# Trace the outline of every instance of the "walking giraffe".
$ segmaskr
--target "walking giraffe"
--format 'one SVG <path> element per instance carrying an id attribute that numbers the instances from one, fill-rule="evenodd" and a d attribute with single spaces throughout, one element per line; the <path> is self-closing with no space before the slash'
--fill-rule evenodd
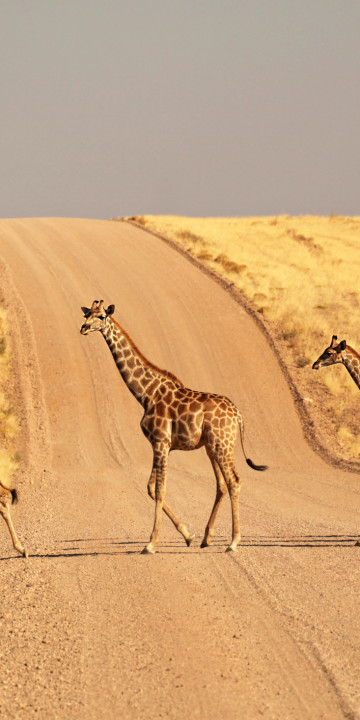
<path id="1" fill-rule="evenodd" d="M 14 548 L 23 556 L 27 558 L 29 553 L 23 548 L 18 539 L 12 522 L 9 505 L 18 502 L 18 496 L 15 489 L 9 490 L 0 480 L 0 514 L 4 519 L 8 527 L 12 540 Z"/>
<path id="2" fill-rule="evenodd" d="M 93 331 L 100 331 L 109 347 L 121 375 L 129 389 L 145 410 L 141 422 L 141 429 L 153 447 L 153 464 L 148 486 L 148 493 L 155 502 L 155 518 L 150 540 L 142 552 L 146 554 L 154 554 L 159 540 L 162 510 L 168 516 L 189 546 L 195 538 L 165 502 L 168 456 L 171 450 L 192 450 L 204 446 L 212 464 L 216 479 L 216 497 L 205 532 L 201 547 L 210 545 L 219 506 L 228 488 L 230 494 L 232 513 L 232 540 L 227 550 L 235 551 L 240 540 L 239 507 L 240 478 L 236 470 L 234 460 L 234 449 L 239 427 L 242 447 L 246 461 L 252 469 L 262 471 L 267 466 L 258 466 L 246 457 L 244 446 L 244 425 L 241 413 L 229 399 L 223 396 L 195 391 L 184 387 L 181 381 L 168 371 L 159 369 L 145 358 L 125 331 L 112 317 L 116 306 L 110 305 L 106 310 L 102 301 L 94 300 L 90 309 L 82 306 L 85 319 L 80 331 L 84 336 Z"/>
<path id="3" fill-rule="evenodd" d="M 360 388 L 360 355 L 343 340 L 339 344 L 337 341 L 337 336 L 333 335 L 330 344 L 313 364 L 312 368 L 316 370 L 320 368 L 332 365 L 338 363 L 343 363 L 357 386 Z"/>

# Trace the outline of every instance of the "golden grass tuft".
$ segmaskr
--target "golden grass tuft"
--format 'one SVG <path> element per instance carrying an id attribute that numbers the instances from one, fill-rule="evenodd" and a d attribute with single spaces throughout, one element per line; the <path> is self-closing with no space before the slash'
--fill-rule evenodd
<path id="1" fill-rule="evenodd" d="M 287 215 L 258 218 L 192 218 L 173 216 L 146 216 L 133 218 L 150 229 L 172 239 L 223 277 L 236 285 L 262 316 L 281 346 L 281 352 L 304 398 L 313 394 L 317 397 L 321 413 L 326 406 L 329 419 L 325 435 L 331 432 L 335 450 L 349 458 L 358 458 L 358 443 L 355 426 L 360 427 L 360 400 L 359 391 L 343 367 L 322 369 L 317 374 L 310 367 L 329 343 L 333 334 L 337 334 L 340 340 L 344 339 L 360 352 L 360 326 L 358 309 L 360 305 L 360 245 L 359 241 L 360 217 L 347 218 L 335 215 L 328 217 L 291 217 Z M 344 441 L 345 435 L 337 434 L 341 427 L 350 432 L 352 440 Z M 341 417 L 338 410 L 341 397 L 345 403 Z M 347 425 L 342 422 L 342 415 L 349 417 Z"/>
<path id="2" fill-rule="evenodd" d="M 6 313 L 4 309 L 0 307 L 0 433 L 1 437 L 0 460 L 0 479 L 3 484 L 10 486 L 12 476 L 19 464 L 19 458 L 16 452 L 16 448 L 15 441 L 18 434 L 18 423 L 15 410 L 11 404 L 8 394 L 9 380 L 11 373 L 11 349 L 10 336 Z"/>

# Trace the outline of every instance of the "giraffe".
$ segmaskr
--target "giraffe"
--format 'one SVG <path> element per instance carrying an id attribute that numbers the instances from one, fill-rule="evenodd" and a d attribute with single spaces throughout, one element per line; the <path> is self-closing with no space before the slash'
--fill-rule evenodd
<path id="1" fill-rule="evenodd" d="M 338 363 L 343 363 L 357 386 L 360 388 L 360 355 L 343 340 L 338 344 L 336 335 L 333 335 L 330 344 L 313 364 L 312 368 L 316 370 L 320 368 L 332 365 Z"/>
<path id="2" fill-rule="evenodd" d="M 145 410 L 140 424 L 142 431 L 153 447 L 153 464 L 147 488 L 151 499 L 155 501 L 155 514 L 153 527 L 149 542 L 142 551 L 143 554 L 154 554 L 160 536 L 161 518 L 163 510 L 190 547 L 194 537 L 165 502 L 168 456 L 171 450 L 192 450 L 204 446 L 213 468 L 216 480 L 216 496 L 201 545 L 203 549 L 211 544 L 215 520 L 221 501 L 228 490 L 230 495 L 232 514 L 232 540 L 226 551 L 235 551 L 241 538 L 239 520 L 239 496 L 241 480 L 235 467 L 234 458 L 234 448 L 239 428 L 242 448 L 247 463 L 253 470 L 264 471 L 267 466 L 258 466 L 246 457 L 244 446 L 244 426 L 242 414 L 227 397 L 187 389 L 177 377 L 167 370 L 161 370 L 146 359 L 126 332 L 113 317 L 115 306 L 110 304 L 106 310 L 103 301 L 94 300 L 91 308 L 81 307 L 86 319 L 80 330 L 82 336 L 96 330 L 101 332 L 112 354 L 119 371 L 128 388 Z"/>
<path id="3" fill-rule="evenodd" d="M 18 539 L 12 522 L 9 506 L 10 502 L 12 504 L 18 502 L 18 495 L 15 489 L 9 490 L 0 480 L 0 514 L 4 519 L 8 527 L 14 547 L 23 557 L 28 558 L 28 552 L 23 548 Z"/>

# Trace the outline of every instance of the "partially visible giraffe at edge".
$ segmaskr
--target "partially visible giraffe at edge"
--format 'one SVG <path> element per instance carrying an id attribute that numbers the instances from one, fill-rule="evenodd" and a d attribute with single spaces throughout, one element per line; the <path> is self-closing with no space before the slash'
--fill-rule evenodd
<path id="1" fill-rule="evenodd" d="M 159 369 L 145 358 L 125 331 L 112 317 L 115 309 L 114 304 L 104 309 L 104 301 L 93 300 L 91 308 L 81 307 L 86 319 L 80 331 L 83 336 L 93 331 L 100 331 L 109 347 L 119 371 L 128 388 L 145 410 L 140 424 L 142 431 L 153 447 L 153 464 L 148 486 L 148 493 L 155 502 L 155 518 L 150 540 L 143 550 L 143 554 L 154 554 L 159 540 L 162 510 L 169 517 L 178 531 L 184 538 L 189 547 L 194 537 L 165 502 L 168 456 L 171 449 L 192 450 L 204 446 L 212 465 L 216 480 L 216 497 L 201 545 L 202 549 L 211 544 L 215 520 L 221 501 L 228 490 L 230 495 L 232 514 L 232 539 L 227 551 L 235 551 L 241 538 L 239 519 L 239 496 L 241 480 L 235 467 L 234 448 L 239 428 L 242 448 L 247 463 L 253 470 L 264 471 L 267 466 L 258 466 L 246 457 L 244 446 L 244 426 L 242 414 L 227 397 L 195 391 L 184 387 L 181 381 L 168 371 Z"/>
<path id="2" fill-rule="evenodd" d="M 330 366 L 337 363 L 340 363 L 344 364 L 349 373 L 360 390 L 360 355 L 343 340 L 339 343 L 336 335 L 333 335 L 330 344 L 313 364 L 312 369 L 316 370 L 322 367 Z"/>
<path id="3" fill-rule="evenodd" d="M 345 339 L 338 343 L 337 335 L 333 335 L 330 344 L 313 364 L 312 369 L 318 370 L 319 368 L 333 365 L 337 363 L 341 363 L 345 366 L 358 388 L 360 389 L 360 355 L 351 347 L 347 343 Z M 355 542 L 355 546 L 360 546 L 360 539 Z"/>
<path id="4" fill-rule="evenodd" d="M 18 502 L 18 495 L 15 489 L 9 490 L 0 480 L 0 514 L 4 519 L 8 527 L 14 547 L 21 555 L 27 558 L 29 553 L 22 546 L 17 537 L 12 521 L 9 505 Z"/>

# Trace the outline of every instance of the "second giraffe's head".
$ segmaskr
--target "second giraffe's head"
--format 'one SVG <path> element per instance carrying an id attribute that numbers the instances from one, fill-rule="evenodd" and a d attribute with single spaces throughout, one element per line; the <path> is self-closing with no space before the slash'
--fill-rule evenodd
<path id="1" fill-rule="evenodd" d="M 324 367 L 343 362 L 343 358 L 342 353 L 346 347 L 346 341 L 344 340 L 339 343 L 337 341 L 337 336 L 333 335 L 330 345 L 324 351 L 317 360 L 313 363 L 312 369 L 319 369 L 320 367 Z"/>
<path id="2" fill-rule="evenodd" d="M 107 309 L 104 308 L 104 301 L 102 300 L 98 301 L 94 299 L 91 308 L 83 307 L 81 308 L 85 317 L 85 321 L 80 330 L 81 334 L 85 335 L 93 331 L 102 331 L 106 323 L 107 317 L 113 314 L 115 309 L 115 305 L 109 305 Z"/>

